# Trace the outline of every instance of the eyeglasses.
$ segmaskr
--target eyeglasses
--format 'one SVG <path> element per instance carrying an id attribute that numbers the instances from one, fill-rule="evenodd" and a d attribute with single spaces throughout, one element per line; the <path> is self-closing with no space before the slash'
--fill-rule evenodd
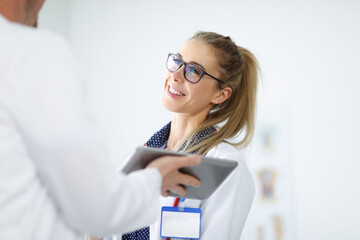
<path id="1" fill-rule="evenodd" d="M 196 65 L 191 63 L 185 63 L 178 55 L 171 53 L 169 53 L 167 59 L 166 66 L 169 71 L 173 73 L 177 71 L 184 65 L 184 78 L 188 81 L 192 83 L 198 83 L 204 75 L 207 75 L 223 84 L 224 82 L 218 79 L 204 71 L 203 69 Z"/>

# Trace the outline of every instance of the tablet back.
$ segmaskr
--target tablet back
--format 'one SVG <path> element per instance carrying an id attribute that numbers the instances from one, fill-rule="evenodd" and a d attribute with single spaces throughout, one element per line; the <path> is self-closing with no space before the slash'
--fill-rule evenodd
<path id="1" fill-rule="evenodd" d="M 183 186 L 186 188 L 187 192 L 185 196 L 180 196 L 171 192 L 168 194 L 171 196 L 178 197 L 182 197 L 192 199 L 201 199 L 199 200 L 207 199 L 220 185 L 226 178 L 235 168 L 237 166 L 237 162 L 232 160 L 228 160 L 212 158 L 208 157 L 202 157 L 202 162 L 199 166 L 187 167 L 180 169 L 180 171 L 191 175 L 199 179 L 202 185 L 198 188 L 196 188 L 189 186 Z M 166 150 L 141 146 L 136 149 L 135 153 L 131 156 L 129 161 L 125 165 L 122 171 L 127 174 L 134 171 L 145 168 L 151 161 L 159 157 L 168 155 L 177 156 L 184 156 L 189 154 L 169 151 Z"/>

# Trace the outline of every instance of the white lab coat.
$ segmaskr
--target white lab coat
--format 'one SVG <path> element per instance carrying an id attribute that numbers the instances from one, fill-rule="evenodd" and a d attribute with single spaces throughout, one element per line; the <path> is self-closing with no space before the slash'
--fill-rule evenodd
<path id="1" fill-rule="evenodd" d="M 220 239 L 233 240 L 239 240 L 247 217 L 253 201 L 255 192 L 255 187 L 253 179 L 241 153 L 231 145 L 227 143 L 221 143 L 213 148 L 208 152 L 207 156 L 217 158 L 234 160 L 238 162 L 238 166 L 213 194 L 206 200 L 200 200 L 186 199 L 184 203 L 184 207 L 201 208 L 202 215 L 201 222 L 201 239 L 208 240 L 216 240 Z M 155 224 L 150 226 L 150 240 L 162 239 L 160 236 L 160 216 L 161 210 L 159 207 L 158 214 L 158 219 Z M 162 198 L 161 202 L 161 206 L 173 206 L 175 197 Z"/>
<path id="2" fill-rule="evenodd" d="M 157 169 L 150 169 L 125 176 L 116 172 L 106 155 L 106 151 L 84 106 L 80 82 L 76 75 L 73 59 L 68 46 L 61 38 L 51 33 L 8 22 L 0 13 L 0 239 L 70 240 L 75 239 L 84 239 L 84 233 L 90 233 L 96 236 L 108 236 L 115 233 L 130 231 L 149 224 L 156 219 L 162 177 Z"/>
<path id="3" fill-rule="evenodd" d="M 234 160 L 238 162 L 238 166 L 210 197 L 206 200 L 202 200 L 186 199 L 184 203 L 183 207 L 201 208 L 202 215 L 201 222 L 201 239 L 208 240 L 217 240 L 221 239 L 232 240 L 239 240 L 246 220 L 254 198 L 255 192 L 255 185 L 251 174 L 240 152 L 230 144 L 226 143 L 221 143 L 210 150 L 207 155 L 209 157 Z M 164 239 L 160 237 L 160 215 L 162 206 L 173 206 L 175 198 L 171 197 L 165 198 L 161 197 L 161 206 L 157 209 L 158 219 L 153 225 L 150 225 L 150 239 L 155 240 Z M 121 240 L 121 235 L 116 235 L 111 240 Z"/>

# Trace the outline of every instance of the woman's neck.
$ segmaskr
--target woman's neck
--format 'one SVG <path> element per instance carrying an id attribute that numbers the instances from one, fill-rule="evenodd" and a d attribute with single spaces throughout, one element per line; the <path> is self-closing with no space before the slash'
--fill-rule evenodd
<path id="1" fill-rule="evenodd" d="M 177 143 L 194 131 L 197 127 L 199 127 L 201 123 L 205 121 L 207 114 L 204 117 L 204 114 L 200 115 L 192 116 L 186 115 L 188 114 L 175 113 L 172 120 L 170 133 L 166 149 L 171 150 L 175 147 Z"/>

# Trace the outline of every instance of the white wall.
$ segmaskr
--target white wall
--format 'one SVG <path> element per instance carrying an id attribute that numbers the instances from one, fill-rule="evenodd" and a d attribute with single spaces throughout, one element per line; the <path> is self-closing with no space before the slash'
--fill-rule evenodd
<path id="1" fill-rule="evenodd" d="M 45 1 L 42 9 L 39 14 L 38 21 L 38 27 L 44 29 L 52 30 L 60 34 L 69 39 L 69 25 L 70 27 L 69 17 L 71 8 L 69 0 L 49 0 Z"/>
<path id="2" fill-rule="evenodd" d="M 162 109 L 160 102 L 161 97 L 166 54 L 177 51 L 181 44 L 197 30 L 207 30 L 229 35 L 239 44 L 253 51 L 257 56 L 263 71 L 263 85 L 259 92 L 259 109 L 269 104 L 288 105 L 291 110 L 291 133 L 294 186 L 295 240 L 317 240 L 360 239 L 360 194 L 357 185 L 360 180 L 360 80 L 358 71 L 360 67 L 360 1 L 310 1 L 229 1 L 191 0 L 177 1 L 114 1 L 75 0 L 70 3 L 57 0 L 48 0 L 54 7 L 45 6 L 40 25 L 67 35 L 77 56 L 85 78 L 89 83 L 90 102 L 95 114 L 109 141 L 112 159 L 119 159 L 136 146 L 142 144 L 155 131 L 170 119 L 171 114 Z"/>

